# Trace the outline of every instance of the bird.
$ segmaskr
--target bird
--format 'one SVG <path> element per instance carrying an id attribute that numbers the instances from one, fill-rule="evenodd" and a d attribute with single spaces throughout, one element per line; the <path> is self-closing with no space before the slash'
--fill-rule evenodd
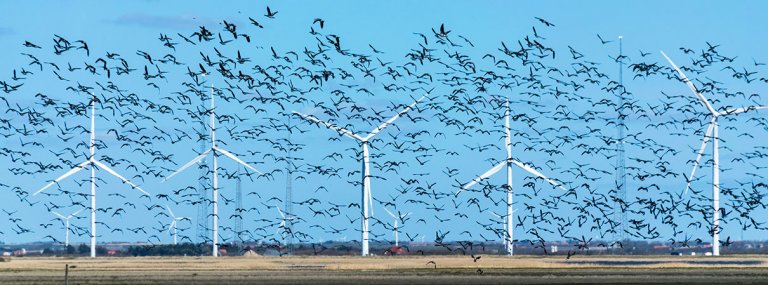
<path id="1" fill-rule="evenodd" d="M 540 22 L 544 24 L 545 26 L 550 27 L 554 27 L 555 25 L 549 22 L 548 21 L 538 17 L 533 17 L 536 19 Z"/>
<path id="2" fill-rule="evenodd" d="M 613 42 L 614 41 L 609 41 L 603 40 L 603 39 L 598 33 L 597 36 L 599 40 L 600 40 L 603 45 L 609 43 Z"/>
<path id="3" fill-rule="evenodd" d="M 320 18 L 316 18 L 313 20 L 313 24 L 318 23 L 319 23 L 320 28 L 323 29 L 324 27 L 324 22 L 326 22 L 322 19 Z"/>
<path id="4" fill-rule="evenodd" d="M 265 15 L 268 18 L 274 19 L 274 18 L 278 12 L 276 11 L 272 11 L 268 5 L 266 8 L 267 11 Z"/>

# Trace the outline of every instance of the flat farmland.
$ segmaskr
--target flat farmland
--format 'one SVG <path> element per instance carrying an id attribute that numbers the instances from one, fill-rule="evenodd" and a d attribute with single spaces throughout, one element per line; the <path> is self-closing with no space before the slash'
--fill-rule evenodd
<path id="1" fill-rule="evenodd" d="M 768 284 L 768 258 L 763 256 L 691 257 L 635 257 L 578 256 L 567 260 L 563 257 L 520 256 L 510 257 L 483 255 L 476 261 L 468 255 L 463 256 L 337 257 L 170 257 L 76 258 L 14 258 L 0 263 L 0 284 L 65 284 L 64 267 L 70 265 L 68 284 L 329 284 L 503 284 L 586 284 L 591 283 L 614 284 L 697 284 L 730 283 Z"/>

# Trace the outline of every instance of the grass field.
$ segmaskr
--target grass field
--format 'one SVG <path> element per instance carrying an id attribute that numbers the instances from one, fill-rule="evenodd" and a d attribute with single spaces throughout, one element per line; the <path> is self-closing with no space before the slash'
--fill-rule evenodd
<path id="1" fill-rule="evenodd" d="M 70 265 L 69 284 L 287 284 L 379 284 L 386 283 L 419 284 L 536 284 L 556 283 L 567 284 L 581 283 L 628 284 L 651 283 L 703 284 L 722 283 L 768 283 L 768 256 L 741 256 L 725 257 L 631 257 L 579 256 L 566 260 L 562 257 L 518 256 L 511 258 L 499 256 L 483 256 L 475 262 L 470 256 L 337 257 L 236 257 L 212 258 L 208 257 L 146 258 L 75 258 L 16 258 L 0 263 L 0 284 L 64 284 L 64 269 L 66 264 Z"/>

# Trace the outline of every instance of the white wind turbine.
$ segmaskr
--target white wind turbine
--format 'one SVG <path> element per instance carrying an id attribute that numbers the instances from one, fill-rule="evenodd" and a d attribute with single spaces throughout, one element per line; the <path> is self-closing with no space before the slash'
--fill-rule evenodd
<path id="1" fill-rule="evenodd" d="M 501 224 L 506 225 L 508 222 L 505 217 L 509 215 L 500 215 L 493 211 L 489 211 L 490 215 L 499 219 Z M 506 229 L 502 228 L 502 232 L 503 230 L 505 235 L 509 232 L 506 231 Z M 513 213 L 517 211 L 518 209 L 519 208 L 515 208 L 512 212 Z M 507 248 L 508 244 L 505 243 L 505 249 Z M 493 217 L 490 221 L 494 221 Z M 508 238 L 510 237 L 505 237 L 505 239 Z"/>
<path id="2" fill-rule="evenodd" d="M 87 160 L 77 165 L 33 194 L 31 195 L 33 196 L 38 194 L 64 179 L 84 169 L 85 167 L 90 166 L 91 172 L 91 193 L 90 197 L 91 205 L 91 237 L 91 257 L 96 257 L 96 181 L 95 172 L 96 168 L 104 170 L 116 177 L 133 188 L 148 196 L 151 195 L 125 178 L 100 161 L 96 160 L 95 155 L 96 148 L 95 139 L 95 104 L 96 100 L 95 95 L 91 93 L 92 97 L 91 104 L 91 128 L 89 150 L 90 148 L 90 154 Z"/>
<path id="3" fill-rule="evenodd" d="M 701 94 L 695 86 L 687 77 L 662 50 L 661 53 L 677 72 L 690 89 L 697 97 L 699 101 L 709 112 L 712 117 L 706 131 L 696 158 L 693 168 L 689 177 L 687 178 L 688 182 L 684 193 L 687 193 L 694 175 L 707 144 L 711 137 L 713 141 L 713 160 L 712 167 L 713 175 L 712 179 L 713 189 L 713 234 L 712 255 L 720 255 L 719 230 L 720 214 L 719 197 L 720 191 L 719 183 L 720 179 L 719 158 L 718 117 L 738 114 L 757 110 L 768 109 L 768 106 L 753 106 L 729 109 L 717 112 L 703 94 Z"/>
<path id="4" fill-rule="evenodd" d="M 552 185 L 565 190 L 560 183 L 548 178 L 541 173 L 530 166 L 512 158 L 510 123 L 510 115 L 509 100 L 507 97 L 505 116 L 505 143 L 507 155 L 506 159 L 490 169 L 486 172 L 465 185 L 460 190 L 456 192 L 456 195 L 482 181 L 492 176 L 506 166 L 507 170 L 507 204 L 506 227 L 505 247 L 509 256 L 513 255 L 513 231 L 514 223 L 513 214 L 515 210 L 513 210 L 513 199 L 512 176 L 512 165 L 515 165 L 535 176 L 543 179 Z"/>
<path id="5" fill-rule="evenodd" d="M 174 245 L 177 245 L 177 225 L 178 221 L 186 219 L 183 217 L 176 217 L 175 215 L 168 205 L 166 205 L 166 208 L 172 220 L 168 227 L 168 232 L 173 235 L 173 239 Z"/>
<path id="6" fill-rule="evenodd" d="M 281 229 L 285 229 L 286 224 L 286 220 L 292 221 L 292 220 L 296 218 L 290 213 L 286 213 L 290 216 L 288 217 L 286 217 L 285 213 L 278 207 L 280 206 L 275 206 L 277 209 L 281 217 L 281 221 L 278 226 L 275 233 L 277 235 L 280 230 Z M 287 233 L 290 234 L 294 234 L 291 232 Z"/>
<path id="7" fill-rule="evenodd" d="M 69 237 L 70 219 L 80 213 L 80 212 L 85 209 L 81 209 L 67 216 L 66 217 L 59 213 L 54 211 L 50 211 L 57 216 L 63 221 L 65 222 L 65 227 L 66 231 L 65 238 L 65 246 L 69 246 Z"/>
<path id="8" fill-rule="evenodd" d="M 164 182 L 208 156 L 209 153 L 213 152 L 213 195 L 212 199 L 213 209 L 213 235 L 212 239 L 213 247 L 213 251 L 212 255 L 215 257 L 218 256 L 218 201 L 218 157 L 220 154 L 225 156 L 253 171 L 260 174 L 264 174 L 238 158 L 233 154 L 226 150 L 217 146 L 215 132 L 215 114 L 214 89 L 212 84 L 211 89 L 210 133 L 211 139 L 211 147 L 195 158 L 190 161 L 162 180 Z"/>
<path id="9" fill-rule="evenodd" d="M 359 141 L 362 145 L 362 154 L 363 158 L 362 165 L 362 216 L 361 222 L 362 232 L 362 247 L 361 251 L 363 256 L 369 255 L 369 208 L 372 216 L 373 215 L 372 202 L 372 196 L 370 186 L 370 175 L 369 140 L 401 116 L 413 108 L 413 107 L 427 96 L 424 95 L 394 116 L 370 132 L 366 137 L 362 137 L 350 131 L 320 120 L 313 116 L 307 115 L 294 111 L 293 113 L 313 122 L 325 125 L 328 128 L 336 131 L 340 134 Z"/>
<path id="10" fill-rule="evenodd" d="M 394 227 L 393 232 L 395 241 L 395 245 L 396 247 L 399 246 L 399 242 L 398 233 L 399 235 L 398 226 L 398 220 L 406 217 L 412 213 L 410 212 L 401 217 L 399 217 L 395 215 L 390 211 L 388 209 L 384 208 L 387 213 L 394 219 Z"/>

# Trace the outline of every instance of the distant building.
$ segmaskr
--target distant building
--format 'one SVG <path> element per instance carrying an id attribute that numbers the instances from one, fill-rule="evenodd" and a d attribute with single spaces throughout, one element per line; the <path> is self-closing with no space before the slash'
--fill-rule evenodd
<path id="1" fill-rule="evenodd" d="M 394 255 L 392 256 L 399 255 L 404 255 L 408 253 L 408 251 L 404 248 L 399 246 L 395 246 L 388 249 L 383 253 L 386 255 Z"/>
<path id="2" fill-rule="evenodd" d="M 12 256 L 22 256 L 26 255 L 27 252 L 26 249 L 22 248 L 23 249 L 16 250 L 12 252 Z"/>

